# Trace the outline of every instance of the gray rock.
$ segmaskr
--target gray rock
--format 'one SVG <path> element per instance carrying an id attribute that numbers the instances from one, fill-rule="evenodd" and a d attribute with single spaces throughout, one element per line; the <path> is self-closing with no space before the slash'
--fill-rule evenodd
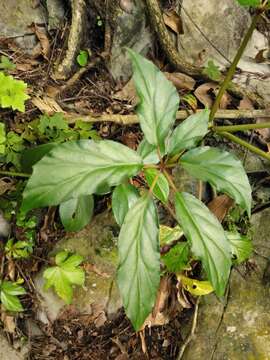
<path id="1" fill-rule="evenodd" d="M 115 23 L 116 23 L 116 27 L 114 31 L 111 53 L 110 69 L 113 76 L 116 81 L 120 81 L 127 82 L 132 73 L 130 61 L 124 47 L 129 47 L 142 54 L 145 55 L 152 46 L 152 38 L 150 30 L 146 23 L 146 15 L 144 1 L 140 0 L 131 1 L 131 8 L 128 12 L 119 8 Z"/>
<path id="2" fill-rule="evenodd" d="M 14 38 L 20 47 L 29 52 L 36 44 L 36 39 L 32 30 L 28 27 L 33 23 L 37 23 L 42 24 L 46 23 L 47 19 L 46 10 L 40 5 L 34 8 L 32 5 L 33 4 L 32 0 L 11 0 L 7 1 L 1 1 L 0 24 L 0 37 L 9 38 Z"/>
<path id="3" fill-rule="evenodd" d="M 116 239 L 114 235 L 115 231 L 118 231 L 118 227 L 113 218 L 112 214 L 107 211 L 96 216 L 90 224 L 84 229 L 77 233 L 70 233 L 57 244 L 52 254 L 64 249 L 77 253 L 83 256 L 88 264 L 91 264 L 91 269 L 86 274 L 86 281 L 84 287 L 75 287 L 74 290 L 73 304 L 78 311 L 84 314 L 92 314 L 96 311 L 110 314 L 116 312 L 122 305 L 119 293 L 114 278 L 117 265 Z M 46 291 L 43 289 L 44 283 L 42 276 L 42 270 L 35 279 L 35 284 L 40 296 L 41 301 L 38 314 L 38 318 L 45 323 L 49 321 L 54 321 L 60 313 L 65 307 L 64 303 L 52 290 Z"/>
<path id="4" fill-rule="evenodd" d="M 249 263 L 254 265 L 256 269 L 248 270 L 245 264 L 233 270 L 230 279 L 230 289 L 226 305 L 216 299 L 214 295 L 203 297 L 199 310 L 198 325 L 195 337 L 186 351 L 183 359 L 190 360 L 226 360 L 269 359 L 270 349 L 270 276 L 267 275 L 269 271 L 270 247 L 269 247 L 270 219 L 270 208 L 252 216 L 251 222 L 253 227 L 253 240 L 255 251 L 263 256 L 254 253 L 253 257 Z"/>
<path id="5" fill-rule="evenodd" d="M 48 0 L 46 1 L 48 14 L 49 16 L 48 21 L 49 25 L 49 29 L 53 29 L 59 27 L 62 23 L 65 15 L 65 11 L 64 2 L 61 0 Z"/>
<path id="6" fill-rule="evenodd" d="M 187 61 L 202 65 L 206 63 L 210 59 L 223 68 L 229 65 L 225 58 L 232 60 L 235 55 L 248 28 L 251 22 L 251 18 L 247 8 L 242 7 L 234 0 L 226 0 L 222 1 L 210 0 L 198 0 L 195 2 L 188 0 L 183 0 L 182 4 L 183 8 L 181 13 L 184 27 L 184 34 L 179 36 L 180 47 L 182 50 L 181 54 Z M 260 49 L 268 48 L 267 40 L 263 35 L 256 31 L 239 65 L 244 71 L 258 71 L 258 69 L 265 69 L 261 72 L 265 72 L 266 66 L 261 64 L 255 64 L 254 58 Z M 216 47 L 225 57 L 221 56 L 214 47 Z"/>

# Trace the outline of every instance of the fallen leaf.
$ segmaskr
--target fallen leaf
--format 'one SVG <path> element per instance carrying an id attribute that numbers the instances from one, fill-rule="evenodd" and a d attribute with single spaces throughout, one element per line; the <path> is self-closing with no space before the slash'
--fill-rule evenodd
<path id="1" fill-rule="evenodd" d="M 233 206 L 234 202 L 231 198 L 224 194 L 222 195 L 216 196 L 207 206 L 211 211 L 217 218 L 220 222 L 222 222 L 228 213 L 231 207 Z"/>
<path id="2" fill-rule="evenodd" d="M 177 72 L 172 73 L 164 72 L 164 74 L 167 78 L 167 79 L 171 81 L 178 90 L 188 90 L 190 91 L 194 89 L 196 82 L 193 78 L 185 74 Z"/>
<path id="3" fill-rule="evenodd" d="M 168 27 L 174 32 L 177 34 L 184 34 L 182 21 L 180 16 L 178 15 L 176 11 L 173 10 L 165 13 L 163 13 L 163 18 L 164 22 L 166 25 Z"/>
<path id="4" fill-rule="evenodd" d="M 195 90 L 194 94 L 199 101 L 206 107 L 210 109 L 213 105 L 215 99 L 219 89 L 219 85 L 217 83 L 213 82 L 209 82 L 201 85 Z M 231 101 L 232 98 L 228 92 L 227 93 L 226 91 L 221 100 L 220 107 L 220 109 L 226 109 Z"/>
<path id="5" fill-rule="evenodd" d="M 256 129 L 256 131 L 260 136 L 260 137 L 269 147 L 270 139 L 270 128 L 264 128 L 260 129 Z M 264 123 L 269 123 L 270 121 L 270 119 L 268 118 L 258 118 L 256 121 L 257 124 Z M 270 109 L 269 110 L 270 112 Z"/>
<path id="6" fill-rule="evenodd" d="M 12 179 L 7 177 L 4 177 L 0 179 L 0 195 L 2 195 L 6 193 L 6 192 L 11 190 L 15 190 L 16 188 Z"/>
<path id="7" fill-rule="evenodd" d="M 214 290 L 210 282 L 208 281 L 201 281 L 194 279 L 192 279 L 182 275 L 178 275 L 177 277 L 178 281 L 182 281 L 180 282 L 182 283 L 184 288 L 193 295 L 198 296 L 206 295 L 213 292 Z"/>
<path id="8" fill-rule="evenodd" d="M 133 79 L 131 78 L 124 86 L 124 87 L 113 95 L 113 99 L 116 99 L 122 101 L 126 101 L 132 105 L 134 106 L 138 103 L 138 99 L 134 83 Z"/>
<path id="9" fill-rule="evenodd" d="M 246 96 L 244 96 L 242 100 L 240 102 L 238 106 L 238 109 L 241 110 L 253 110 L 254 108 L 253 104 L 250 99 Z"/>
<path id="10" fill-rule="evenodd" d="M 46 60 L 49 60 L 50 52 L 50 42 L 48 38 L 46 28 L 44 27 L 38 26 L 37 24 L 33 24 L 30 29 L 34 32 L 38 39 L 40 43 L 41 51 L 41 53 Z"/>
<path id="11" fill-rule="evenodd" d="M 264 57 L 264 52 L 269 49 L 264 48 L 266 49 L 262 49 L 256 54 L 255 58 L 255 62 L 258 63 L 263 63 L 267 61 L 268 61 L 268 59 Z"/>
<path id="12" fill-rule="evenodd" d="M 15 320 L 13 316 L 7 315 L 8 314 L 4 311 L 2 311 L 1 314 L 1 320 L 4 325 L 4 330 L 8 332 L 9 333 L 14 334 L 16 329 Z"/>

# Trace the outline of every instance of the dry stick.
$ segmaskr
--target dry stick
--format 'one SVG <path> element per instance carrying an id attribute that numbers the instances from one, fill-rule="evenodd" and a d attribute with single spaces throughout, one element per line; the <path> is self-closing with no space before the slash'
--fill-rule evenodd
<path id="1" fill-rule="evenodd" d="M 270 123 L 268 122 L 269 123 L 250 124 L 237 125 L 219 126 L 214 126 L 212 129 L 213 131 L 218 132 L 228 132 L 232 133 L 233 132 L 244 131 L 248 130 L 261 129 L 270 128 Z"/>
<path id="2" fill-rule="evenodd" d="M 116 114 L 101 114 L 103 115 L 93 113 L 88 115 L 75 113 L 65 113 L 64 115 L 68 122 L 68 123 L 73 124 L 79 119 L 85 122 L 97 123 L 102 122 L 112 122 L 121 125 L 130 125 L 139 123 L 139 119 L 137 115 L 133 114 L 128 115 Z M 249 119 L 263 118 L 270 118 L 270 110 L 218 110 L 215 114 L 215 119 L 227 119 L 236 120 L 242 118 Z M 194 112 L 189 112 L 185 110 L 179 110 L 176 115 L 176 120 L 182 120 L 186 119 L 190 115 Z M 197 112 L 204 111 L 202 110 L 198 110 Z"/>
<path id="3" fill-rule="evenodd" d="M 193 339 L 197 325 L 198 313 L 200 297 L 199 296 L 196 300 L 194 313 L 192 325 L 191 331 L 188 337 L 185 341 L 177 357 L 177 360 L 181 360 L 187 347 L 189 344 Z"/>

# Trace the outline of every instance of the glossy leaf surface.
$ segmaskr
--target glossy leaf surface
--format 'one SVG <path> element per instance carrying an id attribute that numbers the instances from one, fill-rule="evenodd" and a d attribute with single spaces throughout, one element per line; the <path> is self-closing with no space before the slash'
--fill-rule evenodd
<path id="1" fill-rule="evenodd" d="M 203 203 L 192 195 L 187 193 L 176 193 L 175 201 L 176 215 L 186 237 L 191 245 L 191 251 L 197 258 L 201 260 L 204 268 L 210 281 L 218 296 L 223 296 L 229 276 L 231 265 L 230 245 L 225 235 L 223 228 L 216 218 Z"/>
<path id="2" fill-rule="evenodd" d="M 151 311 L 155 303 L 157 291 L 159 286 L 160 276 L 159 228 L 157 212 L 152 198 L 147 193 L 131 207 L 126 216 L 120 232 L 118 243 L 119 257 L 119 266 L 117 274 L 117 281 L 125 309 L 127 315 L 131 321 L 136 331 L 138 331 Z"/>
<path id="3" fill-rule="evenodd" d="M 206 147 L 200 147 L 189 151 L 181 157 L 180 163 L 190 175 L 203 181 L 209 182 L 212 185 L 219 191 L 225 193 L 235 200 L 235 202 L 250 214 L 251 210 L 251 188 L 245 171 L 241 161 L 229 152 L 212 147 L 204 146 Z"/>

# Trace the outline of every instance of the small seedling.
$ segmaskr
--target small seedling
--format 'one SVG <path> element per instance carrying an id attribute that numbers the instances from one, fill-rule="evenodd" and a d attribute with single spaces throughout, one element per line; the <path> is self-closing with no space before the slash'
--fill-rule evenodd
<path id="1" fill-rule="evenodd" d="M 84 50 L 81 50 L 79 54 L 76 59 L 77 59 L 77 63 L 82 67 L 85 67 L 87 65 L 89 58 L 89 56 L 88 51 Z"/>
<path id="2" fill-rule="evenodd" d="M 77 254 L 71 254 L 66 251 L 60 251 L 55 257 L 55 264 L 57 265 L 48 268 L 44 271 L 43 276 L 46 280 L 45 285 L 45 289 L 50 289 L 48 288 L 53 287 L 58 296 L 64 300 L 68 304 L 72 303 L 73 291 L 72 285 L 76 285 L 83 286 L 85 279 L 85 274 L 83 269 L 79 265 L 83 262 L 83 258 Z"/>
<path id="3" fill-rule="evenodd" d="M 26 83 L 20 80 L 15 80 L 12 76 L 3 74 L 5 73 L 0 71 L 0 107 L 4 108 L 8 108 L 10 107 L 14 110 L 18 110 L 24 113 L 25 109 L 25 101 L 30 98 L 26 93 L 27 85 Z"/>
<path id="4" fill-rule="evenodd" d="M 1 58 L 0 66 L 0 70 L 14 70 L 16 69 L 16 65 L 11 62 L 7 56 L 2 55 Z"/>

